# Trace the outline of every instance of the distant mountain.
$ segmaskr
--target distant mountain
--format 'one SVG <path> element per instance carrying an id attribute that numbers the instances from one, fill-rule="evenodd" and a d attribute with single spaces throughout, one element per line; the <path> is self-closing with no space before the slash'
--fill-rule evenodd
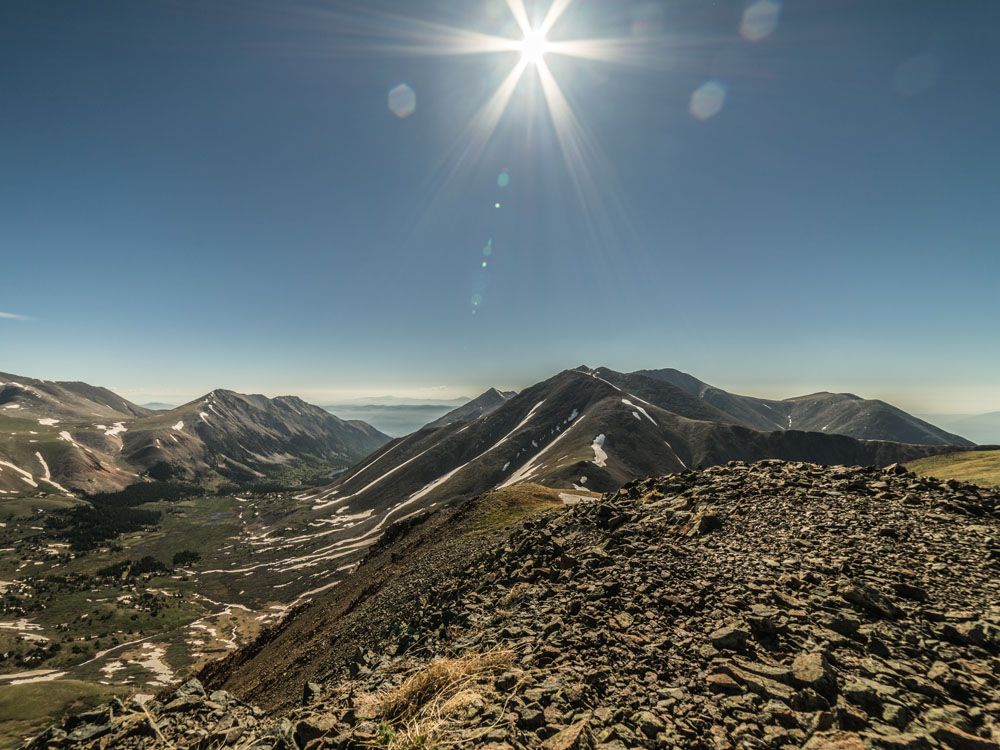
<path id="1" fill-rule="evenodd" d="M 780 400 L 771 400 L 733 394 L 705 383 L 690 375 L 674 369 L 641 370 L 634 375 L 668 383 L 716 408 L 734 423 L 760 430 L 795 430 L 835 433 L 866 440 L 883 440 L 924 445 L 949 445 L 959 447 L 972 447 L 975 443 L 958 435 L 950 433 L 882 401 L 865 399 L 855 395 L 824 392 Z"/>
<path id="2" fill-rule="evenodd" d="M 177 408 L 178 404 L 172 404 L 160 402 L 149 402 L 141 405 L 145 408 L 154 411 L 164 411 Z"/>
<path id="3" fill-rule="evenodd" d="M 370 404 L 364 405 L 341 404 L 323 407 L 328 411 L 343 419 L 350 420 L 362 420 L 390 436 L 399 437 L 409 434 L 419 429 L 429 422 L 438 418 L 453 410 L 453 405 L 433 404 L 392 404 L 388 405 Z"/>
<path id="4" fill-rule="evenodd" d="M 345 406 L 422 406 L 431 405 L 456 407 L 469 401 L 469 397 L 459 397 L 451 399 L 420 399 L 387 395 L 385 396 L 367 397 L 345 400 L 335 404 L 328 405 L 324 407 L 334 412 L 338 407 Z"/>
<path id="5" fill-rule="evenodd" d="M 1000 412 L 992 412 L 978 415 L 923 415 L 926 420 L 943 428 L 960 434 L 980 445 L 1000 445 Z"/>
<path id="6" fill-rule="evenodd" d="M 130 403 L 108 390 L 81 383 L 52 383 L 3 374 L 0 389 L 0 496 L 33 492 L 64 494 L 116 490 L 147 478 L 184 480 L 210 486 L 225 481 L 255 481 L 290 469 L 343 470 L 388 442 L 390 438 L 364 422 L 342 420 L 295 397 L 266 398 L 220 390 L 173 410 L 156 412 Z"/>
<path id="7" fill-rule="evenodd" d="M 495 388 L 491 388 L 478 397 L 453 410 L 436 420 L 427 424 L 426 427 L 439 427 L 458 422 L 463 422 L 475 420 L 492 413 L 517 393 L 516 391 L 500 391 Z"/>

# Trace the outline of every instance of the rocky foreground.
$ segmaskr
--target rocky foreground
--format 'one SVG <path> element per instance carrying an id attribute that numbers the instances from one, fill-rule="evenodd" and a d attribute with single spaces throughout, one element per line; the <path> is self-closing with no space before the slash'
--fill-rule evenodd
<path id="1" fill-rule="evenodd" d="M 68 720 L 30 743 L 31 748 L 356 748 L 490 747 L 495 748 L 808 748 L 815 750 L 938 748 L 973 750 L 1000 748 L 1000 528 L 997 491 L 914 476 L 898 465 L 884 470 L 836 468 L 776 462 L 729 465 L 634 483 L 598 501 L 543 515 L 484 538 L 459 571 L 430 590 L 413 591 L 400 599 L 395 626 L 377 648 L 358 648 L 349 663 L 306 684 L 288 685 L 300 706 L 266 712 L 222 691 L 206 691 L 196 679 L 142 706 L 118 703 Z"/>

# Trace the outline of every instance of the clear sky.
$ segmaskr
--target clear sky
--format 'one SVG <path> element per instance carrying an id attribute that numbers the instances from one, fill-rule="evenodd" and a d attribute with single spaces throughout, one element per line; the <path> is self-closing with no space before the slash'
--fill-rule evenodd
<path id="1" fill-rule="evenodd" d="M 760 0 L 754 4 L 701 0 L 574 0 L 548 32 L 549 51 L 500 49 L 494 39 L 524 37 L 505 0 L 226 1 L 8 0 L 0 10 L 0 371 L 108 385 L 137 400 L 182 401 L 215 387 L 302 395 L 320 402 L 372 394 L 471 396 L 488 386 L 521 387 L 581 362 L 621 370 L 672 365 L 723 387 L 766 396 L 839 389 L 882 397 L 915 411 L 983 412 L 1000 409 L 1000 7 L 995 0 Z M 504 108 L 487 106 L 522 57 L 529 58 Z M 538 28 L 549 2 L 528 5 L 530 26 Z"/>

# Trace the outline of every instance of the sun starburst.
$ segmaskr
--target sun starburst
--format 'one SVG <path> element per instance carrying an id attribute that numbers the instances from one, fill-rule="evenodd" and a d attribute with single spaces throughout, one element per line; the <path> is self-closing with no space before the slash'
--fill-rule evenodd
<path id="1" fill-rule="evenodd" d="M 601 63 L 635 64 L 636 40 L 608 38 L 552 39 L 552 33 L 575 0 L 553 0 L 540 21 L 532 22 L 524 0 L 506 0 L 506 5 L 518 28 L 520 38 L 510 38 L 414 19 L 407 28 L 403 19 L 396 18 L 401 51 L 433 56 L 518 54 L 515 63 L 498 87 L 471 119 L 464 136 L 453 145 L 451 174 L 455 174 L 480 156 L 492 138 L 522 79 L 530 72 L 536 75 L 542 91 L 544 104 L 553 127 L 562 156 L 579 198 L 588 204 L 588 216 L 595 221 L 600 221 L 599 197 L 593 172 L 605 169 L 599 151 L 574 111 L 549 64 L 549 59 L 556 56 Z"/>
<path id="2" fill-rule="evenodd" d="M 533 30 L 524 36 L 520 43 L 520 49 L 523 61 L 528 64 L 535 65 L 539 65 L 543 63 L 545 55 L 548 51 L 549 47 L 548 41 L 544 33 L 539 30 Z"/>
<path id="3" fill-rule="evenodd" d="M 621 220 L 626 213 L 609 186 L 614 172 L 564 92 L 550 63 L 556 58 L 600 64 L 647 65 L 655 58 L 646 54 L 651 47 L 635 37 L 602 37 L 567 39 L 558 33 L 560 22 L 574 5 L 574 0 L 552 0 L 544 14 L 532 19 L 524 0 L 504 0 L 518 31 L 506 37 L 417 17 L 390 14 L 358 6 L 353 22 L 345 18 L 340 33 L 350 33 L 359 50 L 405 56 L 484 56 L 509 57 L 513 65 L 467 121 L 427 180 L 429 196 L 441 194 L 444 184 L 474 169 L 480 162 L 523 81 L 530 77 L 542 95 L 539 101 L 551 126 L 572 190 L 585 208 L 582 214 L 596 243 L 609 244 L 622 236 Z M 390 110 L 403 119 L 416 112 L 415 92 L 405 85 L 391 97 Z M 357 20 L 368 15 L 375 23 L 368 27 Z M 559 76 L 572 74 L 565 65 L 558 65 Z"/>

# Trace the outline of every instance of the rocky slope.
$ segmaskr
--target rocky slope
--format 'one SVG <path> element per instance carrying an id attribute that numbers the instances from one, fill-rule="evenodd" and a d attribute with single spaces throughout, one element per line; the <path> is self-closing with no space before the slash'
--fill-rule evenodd
<path id="1" fill-rule="evenodd" d="M 862 398 L 853 394 L 823 392 L 780 400 L 758 398 L 730 393 L 701 381 L 686 373 L 671 369 L 638 371 L 635 375 L 672 384 L 723 412 L 731 421 L 753 429 L 770 431 L 790 429 L 841 434 L 860 439 L 943 446 L 972 447 L 975 443 L 965 438 L 948 432 L 883 401 Z"/>
<path id="2" fill-rule="evenodd" d="M 916 476 L 899 467 L 860 469 L 768 461 L 751 465 L 738 463 L 635 482 L 602 498 L 504 528 L 488 523 L 490 495 L 394 528 L 351 579 L 297 612 L 250 647 L 207 669 L 201 679 L 139 707 L 119 704 L 71 719 L 34 742 L 31 747 L 171 747 L 312 748 L 470 746 L 500 748 L 808 748 L 815 750 L 878 748 L 997 749 L 1000 736 L 999 492 Z"/>

